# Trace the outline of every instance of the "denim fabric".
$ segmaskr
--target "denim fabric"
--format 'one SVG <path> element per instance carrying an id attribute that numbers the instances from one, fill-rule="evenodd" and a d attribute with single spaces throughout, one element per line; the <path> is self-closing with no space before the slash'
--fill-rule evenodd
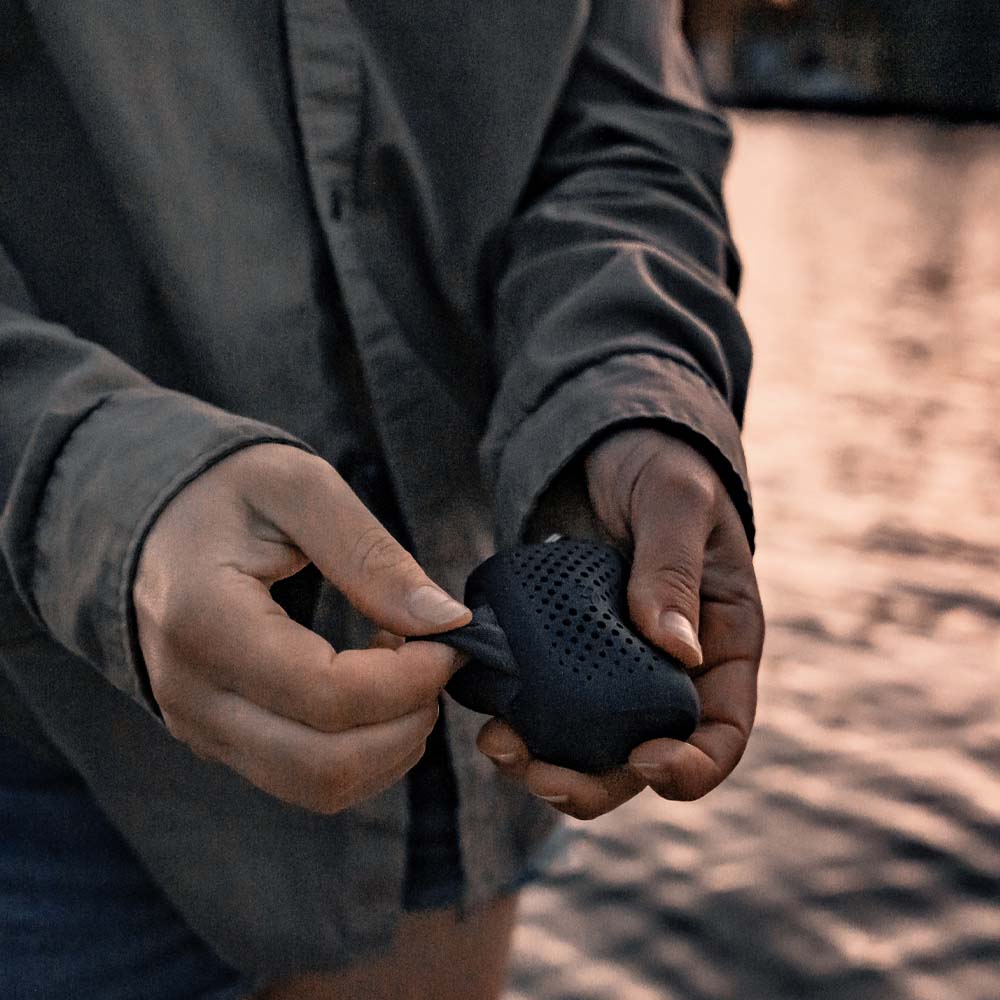
<path id="1" fill-rule="evenodd" d="M 38 758 L 19 743 L 0 733 L 0 996 L 7 1000 L 66 1000 L 71 997 L 117 1000 L 235 1000 L 249 996 L 257 986 L 217 956 L 183 921 L 114 827 L 99 810 L 79 777 L 67 765 Z M 438 725 L 428 742 L 428 755 L 407 777 L 412 820 L 408 842 L 404 909 L 411 912 L 449 907 L 461 903 L 463 880 L 455 815 L 457 799 L 442 725 Z M 499 893 L 513 893 L 541 876 L 543 865 L 565 840 L 555 837 Z"/>
<path id="2" fill-rule="evenodd" d="M 249 994 L 249 986 L 196 937 L 152 881 L 120 835 L 96 807 L 79 778 L 64 765 L 39 760 L 19 744 L 0 734 L 0 995 L 7 1000 L 66 1000 L 74 997 L 114 1000 L 236 1000 Z"/>

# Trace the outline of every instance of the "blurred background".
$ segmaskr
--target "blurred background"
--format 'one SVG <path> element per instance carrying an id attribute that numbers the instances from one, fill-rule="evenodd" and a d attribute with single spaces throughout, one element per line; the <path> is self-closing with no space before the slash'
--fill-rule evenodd
<path id="1" fill-rule="evenodd" d="M 708 86 L 730 111 L 737 145 L 727 187 L 733 226 L 746 268 L 741 304 L 757 350 L 745 435 L 759 528 L 757 566 L 769 623 L 757 724 L 747 755 L 731 779 L 700 803 L 667 804 L 647 792 L 596 823 L 571 823 L 569 847 L 543 882 L 524 893 L 509 1000 L 1000 1000 L 1000 126 L 1000 2 L 994 0 L 689 1 L 684 20 Z"/>
<path id="2" fill-rule="evenodd" d="M 684 23 L 708 87 L 722 102 L 747 106 L 849 109 L 884 112 L 929 112 L 956 117 L 1000 118 L 1000 4 L 995 0 L 689 0 L 685 4 Z"/>

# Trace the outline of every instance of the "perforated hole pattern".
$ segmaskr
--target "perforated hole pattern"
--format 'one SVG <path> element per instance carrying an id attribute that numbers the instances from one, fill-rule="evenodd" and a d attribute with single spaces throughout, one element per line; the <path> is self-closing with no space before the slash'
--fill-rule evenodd
<path id="1" fill-rule="evenodd" d="M 630 749 L 648 739 L 665 736 L 686 740 L 699 717 L 697 695 L 689 677 L 672 658 L 647 644 L 627 622 L 627 561 L 616 549 L 593 541 L 561 539 L 547 544 L 518 546 L 493 555 L 470 576 L 464 597 L 471 608 L 489 607 L 509 647 L 513 670 L 493 669 L 474 662 L 457 673 L 447 688 L 459 702 L 477 711 L 501 715 L 521 734 L 537 757 L 580 770 L 597 771 L 626 761 Z M 462 642 L 457 632 L 441 636 L 443 641 Z"/>
<path id="2" fill-rule="evenodd" d="M 526 602 L 546 636 L 550 654 L 564 670 L 578 676 L 584 682 L 591 682 L 599 675 L 619 680 L 638 671 L 655 672 L 664 661 L 662 654 L 634 638 L 631 630 L 622 620 L 627 582 L 623 560 L 609 557 L 612 550 L 589 542 L 563 539 L 555 543 L 520 546 L 508 551 L 505 561 L 513 572 L 509 578 L 522 589 Z"/>

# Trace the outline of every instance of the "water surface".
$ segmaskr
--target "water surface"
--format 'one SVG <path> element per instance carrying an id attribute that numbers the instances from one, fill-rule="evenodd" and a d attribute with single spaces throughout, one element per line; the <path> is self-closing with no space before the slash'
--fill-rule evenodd
<path id="1" fill-rule="evenodd" d="M 1000 128 L 950 127 L 903 119 L 871 120 L 743 112 L 734 117 L 737 149 L 729 179 L 729 209 L 746 268 L 742 305 L 757 351 L 745 434 L 759 528 L 757 565 L 769 624 L 757 725 L 747 756 L 725 785 L 697 804 L 666 803 L 647 792 L 606 818 L 573 826 L 572 846 L 544 883 L 524 893 L 510 1000 L 999 1000 L 1000 988 Z"/>

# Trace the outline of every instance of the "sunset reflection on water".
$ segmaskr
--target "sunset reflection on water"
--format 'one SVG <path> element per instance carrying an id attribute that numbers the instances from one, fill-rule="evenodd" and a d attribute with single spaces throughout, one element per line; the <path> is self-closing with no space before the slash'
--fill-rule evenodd
<path id="1" fill-rule="evenodd" d="M 746 757 L 730 780 L 701 803 L 672 805 L 646 794 L 593 824 L 574 824 L 572 846 L 544 883 L 525 893 L 509 1000 L 818 1000 L 996 1000 L 1000 995 L 1000 469 L 1000 129 L 906 121 L 740 112 L 733 117 L 738 147 L 729 179 L 729 207 L 746 270 L 742 304 L 757 352 L 745 433 L 758 519 L 757 564 L 769 626 L 757 726 Z"/>

